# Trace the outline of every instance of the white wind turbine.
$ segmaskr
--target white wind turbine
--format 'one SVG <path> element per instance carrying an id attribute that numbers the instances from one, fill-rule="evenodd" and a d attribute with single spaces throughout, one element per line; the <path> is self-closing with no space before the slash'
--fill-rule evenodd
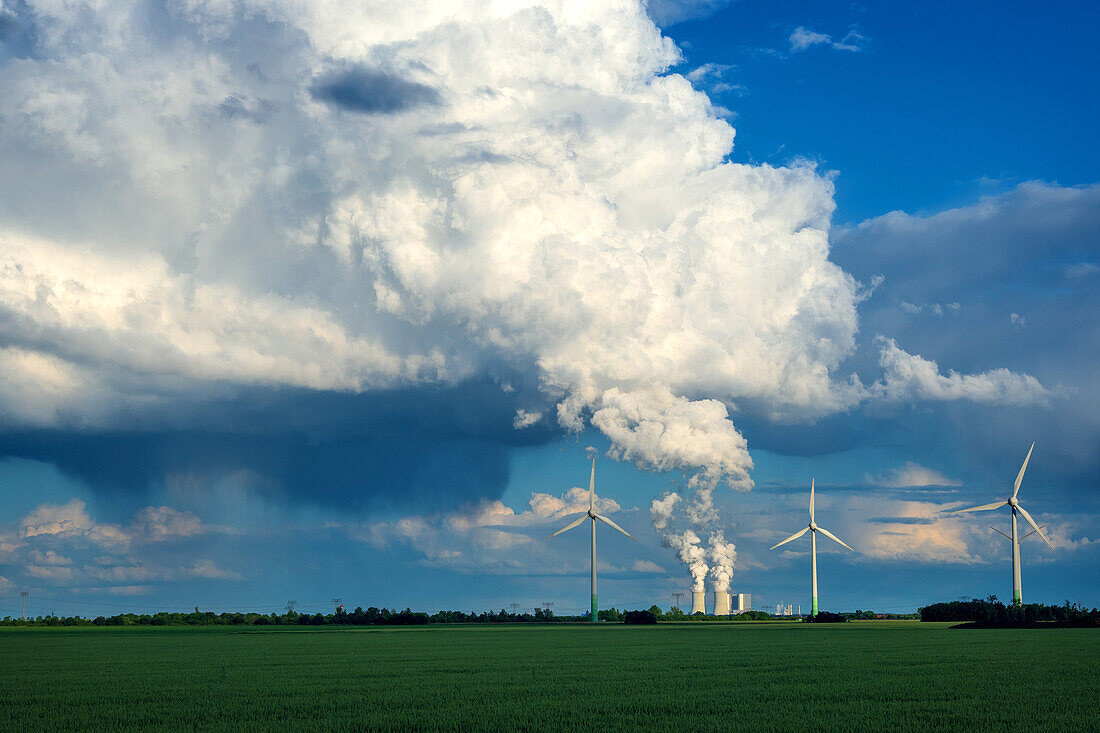
<path id="1" fill-rule="evenodd" d="M 814 508 L 814 481 L 812 478 L 809 506 L 810 521 L 807 527 L 785 539 L 770 549 L 774 549 L 804 535 L 809 530 L 811 534 L 812 599 L 811 610 L 811 615 L 815 617 L 818 613 L 818 593 L 816 547 L 816 534 L 819 532 L 854 552 L 853 549 L 833 534 L 816 524 Z"/>
<path id="2" fill-rule="evenodd" d="M 1000 501 L 985 505 L 958 510 L 952 513 L 959 513 L 990 510 L 999 508 L 1006 505 L 1010 506 L 1012 515 L 1010 540 L 1012 544 L 1013 590 L 1013 605 L 1022 605 L 1022 589 L 1020 559 L 1020 543 L 1024 538 L 1018 537 L 1017 514 L 1021 514 L 1034 530 L 1026 536 L 1037 533 L 1051 549 L 1055 549 L 1040 527 L 1020 504 L 1016 498 L 1034 446 L 1033 442 L 1016 478 L 1012 495 L 1006 501 Z"/>
<path id="3" fill-rule="evenodd" d="M 594 473 L 595 457 L 593 457 L 590 479 L 589 496 L 589 507 L 588 512 L 546 538 L 547 540 L 578 526 L 587 519 L 591 520 L 591 622 L 598 622 L 597 599 L 596 540 L 596 521 L 599 520 L 637 542 L 637 540 L 610 519 L 594 512 Z"/>

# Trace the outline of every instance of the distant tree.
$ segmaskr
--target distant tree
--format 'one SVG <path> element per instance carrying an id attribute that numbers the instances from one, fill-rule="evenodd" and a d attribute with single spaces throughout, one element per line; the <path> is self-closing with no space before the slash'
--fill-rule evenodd
<path id="1" fill-rule="evenodd" d="M 627 611 L 623 616 L 623 621 L 625 624 L 638 625 L 651 625 L 657 623 L 657 616 L 650 610 L 640 610 L 636 611 Z"/>
<path id="2" fill-rule="evenodd" d="M 599 611 L 598 614 L 598 619 L 601 621 L 617 622 L 622 620 L 622 613 L 613 607 L 612 608 Z"/>
<path id="3" fill-rule="evenodd" d="M 741 621 L 754 621 L 771 620 L 773 617 L 768 612 L 757 610 L 749 610 L 730 617 L 734 620 Z"/>

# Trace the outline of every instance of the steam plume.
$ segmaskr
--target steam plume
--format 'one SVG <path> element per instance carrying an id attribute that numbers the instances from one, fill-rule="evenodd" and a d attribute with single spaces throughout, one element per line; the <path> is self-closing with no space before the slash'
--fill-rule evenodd
<path id="1" fill-rule="evenodd" d="M 733 570 L 736 559 L 736 551 L 734 543 L 726 543 L 723 531 L 719 529 L 711 533 L 709 541 L 711 565 L 710 570 L 714 591 L 728 591 L 732 580 Z"/>
<path id="2" fill-rule="evenodd" d="M 687 565 L 692 578 L 692 591 L 705 591 L 705 581 L 709 568 L 706 562 L 706 550 L 700 546 L 700 538 L 695 532 L 689 529 L 680 534 L 667 534 L 662 541 L 668 546 L 676 549 L 680 559 Z"/>

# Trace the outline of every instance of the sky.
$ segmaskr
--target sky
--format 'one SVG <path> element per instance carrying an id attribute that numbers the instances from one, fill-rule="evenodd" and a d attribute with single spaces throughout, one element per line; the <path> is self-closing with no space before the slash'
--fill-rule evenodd
<path id="1" fill-rule="evenodd" d="M 24 589 L 29 613 L 108 615 L 125 611 L 330 609 L 333 605 L 472 610 L 543 606 L 571 614 L 588 608 L 588 533 L 581 529 L 544 539 L 586 509 L 591 454 L 599 509 L 639 540 L 599 527 L 600 607 L 668 607 L 692 588 L 752 594 L 754 608 L 810 604 L 807 538 L 768 550 L 806 525 L 810 479 L 816 484 L 816 521 L 855 549 L 819 542 L 821 608 L 897 612 L 967 596 L 1011 598 L 1010 553 L 1007 511 L 953 516 L 952 510 L 1005 498 L 1034 441 L 1019 497 L 1055 547 L 1033 536 L 1022 544 L 1024 601 L 1100 605 L 1100 396 L 1094 363 L 1100 351 L 1100 156 L 1094 139 L 1098 94 L 1095 9 L 1084 3 L 1050 4 L 706 1 L 388 3 L 280 0 L 60 3 L 0 0 L 0 615 L 18 615 Z"/>

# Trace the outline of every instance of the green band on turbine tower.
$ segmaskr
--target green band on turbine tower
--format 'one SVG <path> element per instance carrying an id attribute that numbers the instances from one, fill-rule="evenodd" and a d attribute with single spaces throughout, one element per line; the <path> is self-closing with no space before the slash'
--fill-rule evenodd
<path id="1" fill-rule="evenodd" d="M 1022 605 L 1022 592 L 1014 590 L 1013 593 L 1013 605 Z"/>
<path id="2" fill-rule="evenodd" d="M 591 622 L 598 622 L 597 599 L 597 595 L 592 593 L 591 602 Z"/>
<path id="3" fill-rule="evenodd" d="M 813 596 L 812 599 L 811 615 L 815 617 L 818 615 L 818 600 L 817 596 Z"/>

